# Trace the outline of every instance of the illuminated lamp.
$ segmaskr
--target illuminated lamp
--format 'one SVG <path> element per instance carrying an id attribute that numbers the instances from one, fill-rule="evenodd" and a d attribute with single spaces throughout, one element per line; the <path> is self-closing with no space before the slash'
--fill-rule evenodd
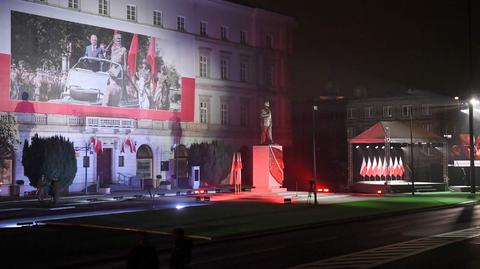
<path id="1" fill-rule="evenodd" d="M 327 192 L 329 192 L 329 190 L 330 189 L 326 188 L 322 191 Z"/>
<path id="2" fill-rule="evenodd" d="M 199 194 L 199 192 L 200 191 L 196 190 L 195 189 L 194 194 Z"/>
<path id="3" fill-rule="evenodd" d="M 202 194 L 206 192 L 204 190 L 200 190 L 201 195 Z"/>
<path id="4" fill-rule="evenodd" d="M 358 149 L 360 146 L 358 145 L 354 148 Z"/>
<path id="5" fill-rule="evenodd" d="M 380 147 L 383 149 L 386 147 L 384 146 Z"/>
<path id="6" fill-rule="evenodd" d="M 368 150 L 369 146 L 369 145 L 367 145 L 366 147 Z"/>
<path id="7" fill-rule="evenodd" d="M 381 190 L 377 190 L 377 194 L 382 194 L 382 191 Z"/>
<path id="8" fill-rule="evenodd" d="M 375 149 L 378 149 L 379 147 L 380 146 L 375 146 Z"/>
<path id="9" fill-rule="evenodd" d="M 318 188 L 317 191 L 318 192 L 323 192 L 323 189 L 322 188 Z"/>

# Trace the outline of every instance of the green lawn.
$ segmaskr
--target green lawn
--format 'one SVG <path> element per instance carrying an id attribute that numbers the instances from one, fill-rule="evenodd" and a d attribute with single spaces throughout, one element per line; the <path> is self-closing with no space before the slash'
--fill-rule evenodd
<path id="1" fill-rule="evenodd" d="M 370 200 L 313 206 L 314 205 L 296 204 L 290 205 L 247 202 L 228 202 L 216 203 L 210 206 L 198 206 L 184 208 L 180 210 L 170 209 L 101 216 L 65 220 L 69 223 L 85 224 L 142 229 L 153 231 L 169 232 L 173 227 L 183 227 L 190 234 L 215 238 L 237 236 L 254 233 L 259 233 L 279 229 L 285 229 L 325 222 L 405 210 L 416 209 L 474 201 L 475 199 L 470 198 L 468 193 L 422 193 L 414 196 L 376 197 Z"/>

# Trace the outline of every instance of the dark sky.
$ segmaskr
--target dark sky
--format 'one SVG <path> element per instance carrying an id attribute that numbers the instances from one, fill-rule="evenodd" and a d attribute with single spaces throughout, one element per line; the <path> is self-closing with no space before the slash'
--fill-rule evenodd
<path id="1" fill-rule="evenodd" d="M 350 94 L 355 87 L 366 87 L 371 96 L 398 90 L 400 88 L 415 88 L 447 94 L 453 96 L 466 91 L 469 77 L 468 36 L 468 0 L 296 0 L 233 0 L 236 2 L 267 9 L 295 17 L 298 24 L 295 33 L 292 69 L 293 87 L 303 87 L 299 90 L 305 96 L 328 94 L 335 90 L 342 94 Z M 477 33 L 480 28 L 480 5 L 472 0 L 472 43 L 472 56 L 474 79 L 473 87 L 478 87 L 477 73 L 480 50 L 480 39 Z"/>

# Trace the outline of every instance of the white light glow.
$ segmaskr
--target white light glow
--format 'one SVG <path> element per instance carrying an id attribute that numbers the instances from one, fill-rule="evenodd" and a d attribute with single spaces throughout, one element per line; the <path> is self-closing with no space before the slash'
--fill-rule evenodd
<path id="1" fill-rule="evenodd" d="M 369 147 L 367 144 L 366 148 L 368 149 Z"/>
<path id="2" fill-rule="evenodd" d="M 357 145 L 355 148 L 358 149 L 360 146 Z"/>
<path id="3" fill-rule="evenodd" d="M 470 103 L 474 106 L 479 104 L 480 102 L 478 99 L 472 98 L 470 101 Z"/>
<path id="4" fill-rule="evenodd" d="M 185 208 L 185 205 L 177 205 L 174 207 L 178 210 L 182 210 L 181 209 Z"/>

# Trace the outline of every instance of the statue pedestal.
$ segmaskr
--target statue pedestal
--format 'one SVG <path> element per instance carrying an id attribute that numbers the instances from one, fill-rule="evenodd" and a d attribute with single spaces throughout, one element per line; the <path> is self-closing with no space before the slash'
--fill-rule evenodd
<path id="1" fill-rule="evenodd" d="M 282 188 L 284 177 L 283 149 L 281 145 L 255 145 L 252 150 L 253 154 L 253 187 L 252 192 L 269 193 L 286 191 L 286 188 Z"/>

